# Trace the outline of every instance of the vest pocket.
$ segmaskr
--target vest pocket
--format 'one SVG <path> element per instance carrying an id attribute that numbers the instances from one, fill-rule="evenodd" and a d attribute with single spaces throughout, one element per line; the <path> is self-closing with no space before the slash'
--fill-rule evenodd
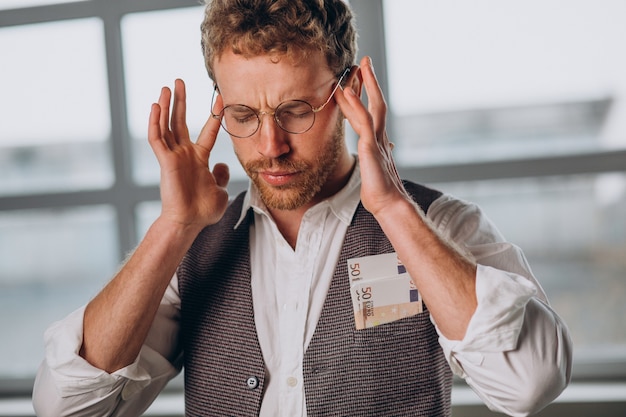
<path id="1" fill-rule="evenodd" d="M 371 344 L 379 344 L 386 341 L 390 342 L 395 340 L 407 338 L 418 337 L 425 332 L 429 333 L 434 327 L 430 320 L 429 311 L 425 311 L 412 316 L 403 318 L 399 320 L 392 322 L 360 330 L 354 329 L 354 343 L 358 346 L 367 346 Z"/>

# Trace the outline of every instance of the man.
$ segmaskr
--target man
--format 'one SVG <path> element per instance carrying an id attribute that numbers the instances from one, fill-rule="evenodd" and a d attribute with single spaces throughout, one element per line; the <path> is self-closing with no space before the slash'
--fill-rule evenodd
<path id="1" fill-rule="evenodd" d="M 106 288 L 86 306 L 55 325 L 46 333 L 47 352 L 35 383 L 34 402 L 38 415 L 140 415 L 172 376 L 185 367 L 186 414 L 190 416 L 241 415 L 284 416 L 363 415 L 450 415 L 451 369 L 466 380 L 490 408 L 517 416 L 538 411 L 558 395 L 570 380 L 571 344 L 566 327 L 551 309 L 518 248 L 505 242 L 477 207 L 425 187 L 399 180 L 385 128 L 386 107 L 369 57 L 354 65 L 356 49 L 351 13 L 343 1 L 250 1 L 216 0 L 208 4 L 202 32 L 207 71 L 216 84 L 212 113 L 195 143 L 190 141 L 185 120 L 185 91 L 183 81 L 176 81 L 170 118 L 171 91 L 165 87 L 149 118 L 149 142 L 161 166 L 162 211 L 139 246 Z M 249 190 L 228 203 L 228 167 L 217 163 L 210 172 L 207 165 L 220 125 L 230 134 L 236 155 L 252 181 Z M 359 136 L 357 156 L 348 153 L 342 129 L 345 116 Z M 383 254 L 389 254 L 397 274 L 364 278 L 363 274 L 389 260 Z M 382 302 L 381 292 L 394 299 L 404 288 L 418 296 L 406 302 Z M 363 86 L 369 98 L 369 108 L 364 107 L 359 98 Z"/>

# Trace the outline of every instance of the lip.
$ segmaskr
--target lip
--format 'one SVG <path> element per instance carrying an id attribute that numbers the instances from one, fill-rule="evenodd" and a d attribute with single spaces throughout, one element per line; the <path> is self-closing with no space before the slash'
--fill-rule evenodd
<path id="1" fill-rule="evenodd" d="M 280 186 L 285 185 L 292 181 L 299 172 L 291 172 L 279 171 L 275 172 L 267 171 L 260 171 L 259 174 L 267 184 L 274 186 Z"/>

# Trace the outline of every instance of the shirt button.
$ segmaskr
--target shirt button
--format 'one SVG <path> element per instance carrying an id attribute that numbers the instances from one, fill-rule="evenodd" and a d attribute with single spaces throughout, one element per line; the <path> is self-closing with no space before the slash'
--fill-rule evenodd
<path id="1" fill-rule="evenodd" d="M 254 389 L 258 387 L 259 383 L 258 377 L 252 376 L 248 378 L 246 382 L 249 389 Z"/>
<path id="2" fill-rule="evenodd" d="M 287 385 L 290 387 L 295 387 L 298 383 L 297 379 L 294 377 L 291 377 L 287 378 Z"/>

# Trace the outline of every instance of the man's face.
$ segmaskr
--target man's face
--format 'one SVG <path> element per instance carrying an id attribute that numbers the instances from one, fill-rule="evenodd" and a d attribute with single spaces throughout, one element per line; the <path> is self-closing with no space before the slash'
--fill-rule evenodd
<path id="1" fill-rule="evenodd" d="M 271 114 L 262 115 L 260 128 L 251 136 L 246 138 L 232 137 L 235 153 L 246 172 L 258 189 L 264 202 L 270 209 L 283 210 L 292 210 L 302 207 L 308 207 L 337 192 L 337 183 L 346 173 L 346 167 L 352 163 L 344 141 L 343 125 L 337 104 L 331 99 L 324 109 L 315 114 L 315 122 L 309 131 L 298 134 L 288 133 L 278 126 Z M 284 56 L 278 61 L 269 56 L 246 58 L 226 51 L 214 65 L 215 73 L 223 105 L 245 104 L 258 112 L 272 112 L 281 103 L 288 100 L 303 100 L 318 108 L 326 101 L 338 80 L 327 66 L 324 56 L 320 53 L 312 54 L 306 63 L 295 64 Z"/>

